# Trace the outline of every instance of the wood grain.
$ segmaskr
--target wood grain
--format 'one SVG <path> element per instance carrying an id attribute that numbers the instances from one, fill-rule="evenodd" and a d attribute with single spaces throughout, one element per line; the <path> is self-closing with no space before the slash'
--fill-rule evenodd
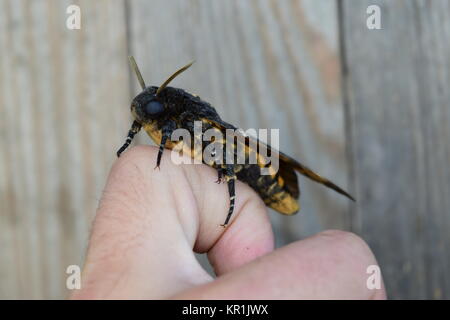
<path id="1" fill-rule="evenodd" d="M 2 51 L 0 58 L 0 131 L 0 211 L 0 298 L 61 298 L 65 296 L 66 267 L 71 264 L 82 265 L 82 256 L 86 248 L 90 224 L 108 172 L 114 158 L 114 150 L 122 141 L 128 126 L 122 120 L 129 117 L 129 82 L 126 55 L 126 29 L 123 1 L 75 1 L 82 9 L 82 30 L 67 30 L 66 25 L 66 7 L 74 1 L 0 1 L 0 40 Z"/>
<path id="2" fill-rule="evenodd" d="M 214 105 L 223 119 L 243 128 L 279 128 L 281 149 L 349 190 L 357 199 L 356 205 L 327 189 L 302 178 L 302 211 L 294 217 L 285 217 L 271 211 L 278 246 L 329 228 L 352 230 L 368 241 L 380 263 L 390 298 L 450 298 L 450 256 L 447 249 L 450 245 L 450 168 L 450 93 L 448 87 L 450 79 L 450 20 L 450 3 L 446 0 L 299 0 L 281 1 L 267 0 L 231 1 L 181 0 L 24 1 L 0 0 L 0 151 L 0 298 L 65 298 L 66 267 L 71 264 L 81 265 L 93 216 L 117 148 L 122 142 L 130 125 L 129 102 L 141 90 L 128 66 L 127 55 L 134 54 L 148 84 L 158 85 L 172 72 L 194 58 L 195 65 L 172 83 L 198 95 Z M 366 26 L 366 7 L 376 3 L 382 8 L 382 30 L 368 30 Z M 65 26 L 68 4 L 79 4 L 82 14 L 82 30 L 68 30 Z M 141 133 L 137 143 L 149 144 L 151 140 Z"/>
<path id="3" fill-rule="evenodd" d="M 0 237 L 3 249 L 0 253 L 0 298 L 59 298 L 65 295 L 65 268 L 70 264 L 80 264 L 86 245 L 91 220 L 117 146 L 121 143 L 130 123 L 128 108 L 131 97 L 139 91 L 135 79 L 131 80 L 126 58 L 128 51 L 135 55 L 148 83 L 158 84 L 177 68 L 194 57 L 198 61 L 192 69 L 173 83 L 197 93 L 217 107 L 223 118 L 244 128 L 281 128 L 281 148 L 345 187 L 347 171 L 344 158 L 343 112 L 340 91 L 340 73 L 336 5 L 334 0 L 322 1 L 319 5 L 312 1 L 220 1 L 132 1 L 78 1 L 82 15 L 82 30 L 71 31 L 65 28 L 66 11 L 69 1 L 39 1 L 33 2 L 4 0 L 0 2 L 1 48 L 8 48 L 1 55 L 0 99 L 2 115 L 0 122 L 0 149 L 9 151 L 0 155 L 0 188 L 1 192 Z M 272 213 L 276 227 L 277 241 L 280 245 L 329 227 L 348 228 L 347 201 L 329 191 L 303 180 L 302 213 L 290 220 Z M 149 138 L 141 136 L 140 143 L 149 143 Z"/>
<path id="4" fill-rule="evenodd" d="M 354 211 L 354 230 L 361 234 L 374 251 L 381 265 L 389 295 L 395 298 L 450 298 L 450 278 L 446 275 L 450 269 L 450 236 L 448 232 L 450 225 L 450 170 L 448 164 L 450 160 L 450 93 L 448 84 L 450 79 L 450 23 L 448 19 L 450 5 L 449 1 L 412 1 L 408 0 L 386 1 L 351 1 L 343 0 L 340 18 L 342 22 L 346 69 L 345 78 L 346 95 L 348 102 L 348 121 L 350 128 L 354 188 L 358 201 Z M 365 15 L 355 13 L 364 13 L 369 4 L 378 4 L 382 10 L 382 30 L 368 30 L 365 26 Z"/>

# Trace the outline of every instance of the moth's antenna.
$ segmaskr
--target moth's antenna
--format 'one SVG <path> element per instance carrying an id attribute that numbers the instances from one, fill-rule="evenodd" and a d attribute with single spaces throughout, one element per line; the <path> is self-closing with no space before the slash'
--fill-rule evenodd
<path id="1" fill-rule="evenodd" d="M 143 90 L 147 87 L 146 86 L 142 76 L 139 69 L 133 56 L 128 56 L 131 67 L 134 71 Z"/>
<path id="2" fill-rule="evenodd" d="M 188 69 L 195 61 L 195 59 L 188 64 L 178 70 L 167 79 L 158 89 L 156 93 L 157 96 L 173 79 L 181 73 Z"/>

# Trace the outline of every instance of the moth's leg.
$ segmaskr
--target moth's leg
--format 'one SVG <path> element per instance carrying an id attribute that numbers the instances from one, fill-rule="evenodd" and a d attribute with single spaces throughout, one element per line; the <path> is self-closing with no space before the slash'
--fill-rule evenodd
<path id="1" fill-rule="evenodd" d="M 161 142 L 160 142 L 158 155 L 157 156 L 157 163 L 155 169 L 160 167 L 161 159 L 167 139 L 170 138 L 170 137 L 172 133 L 177 127 L 175 122 L 171 120 L 169 120 L 161 127 L 162 133 Z"/>
<path id="2" fill-rule="evenodd" d="M 136 121 L 134 121 L 132 125 L 130 131 L 129 129 L 128 135 L 125 142 L 122 146 L 117 152 L 117 157 L 120 157 L 121 153 L 127 149 L 134 137 L 140 130 L 142 126 Z"/>
<path id="3" fill-rule="evenodd" d="M 236 176 L 233 169 L 233 165 L 226 165 L 225 170 L 225 179 L 227 183 L 230 199 L 230 205 L 229 209 L 228 214 L 224 223 L 220 226 L 225 227 L 227 226 L 230 219 L 234 210 L 235 200 L 235 184 Z"/>
<path id="4" fill-rule="evenodd" d="M 218 168 L 217 170 L 218 174 L 218 178 L 215 182 L 219 184 L 223 181 L 224 171 L 224 169 L 222 168 Z"/>

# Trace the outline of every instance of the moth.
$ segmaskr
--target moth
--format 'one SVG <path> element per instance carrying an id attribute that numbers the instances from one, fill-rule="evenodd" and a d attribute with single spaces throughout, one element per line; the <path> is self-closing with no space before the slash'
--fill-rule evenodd
<path id="1" fill-rule="evenodd" d="M 174 73 L 160 86 L 146 86 L 135 60 L 130 56 L 130 64 L 135 73 L 143 91 L 135 97 L 131 104 L 131 112 L 134 119 L 125 142 L 117 152 L 118 158 L 130 144 L 136 134 L 143 128 L 159 148 L 155 168 L 159 168 L 162 155 L 165 149 L 174 149 L 177 142 L 170 139 L 174 130 L 181 128 L 187 129 L 190 134 L 194 135 L 194 121 L 200 121 L 204 125 L 202 130 L 214 129 L 224 134 L 227 129 L 237 130 L 237 128 L 221 119 L 214 107 L 196 95 L 189 93 L 182 89 L 167 86 L 174 78 L 189 68 L 193 62 L 181 68 Z M 235 180 L 237 179 L 249 185 L 262 199 L 266 205 L 283 214 L 290 215 L 297 213 L 300 209 L 299 202 L 300 191 L 296 171 L 312 180 L 322 184 L 355 201 L 352 196 L 329 180 L 319 175 L 304 165 L 283 153 L 266 145 L 271 153 L 277 154 L 279 158 L 279 170 L 263 175 L 261 173 L 261 168 L 267 165 L 264 161 L 243 164 L 207 162 L 203 162 L 218 171 L 218 182 L 227 182 L 230 202 L 228 212 L 225 221 L 221 226 L 226 227 L 233 213 L 235 201 Z M 246 157 L 252 152 L 259 153 L 248 144 L 244 146 Z M 233 150 L 239 149 L 233 145 Z M 226 143 L 225 139 L 219 143 Z M 191 153 L 192 158 L 196 155 Z"/>

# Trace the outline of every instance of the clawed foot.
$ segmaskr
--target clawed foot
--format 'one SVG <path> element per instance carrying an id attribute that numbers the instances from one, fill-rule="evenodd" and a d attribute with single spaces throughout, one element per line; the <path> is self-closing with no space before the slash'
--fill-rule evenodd
<path id="1" fill-rule="evenodd" d="M 222 183 L 226 183 L 227 182 L 226 178 L 222 177 L 219 178 L 214 182 L 218 184 Z"/>

